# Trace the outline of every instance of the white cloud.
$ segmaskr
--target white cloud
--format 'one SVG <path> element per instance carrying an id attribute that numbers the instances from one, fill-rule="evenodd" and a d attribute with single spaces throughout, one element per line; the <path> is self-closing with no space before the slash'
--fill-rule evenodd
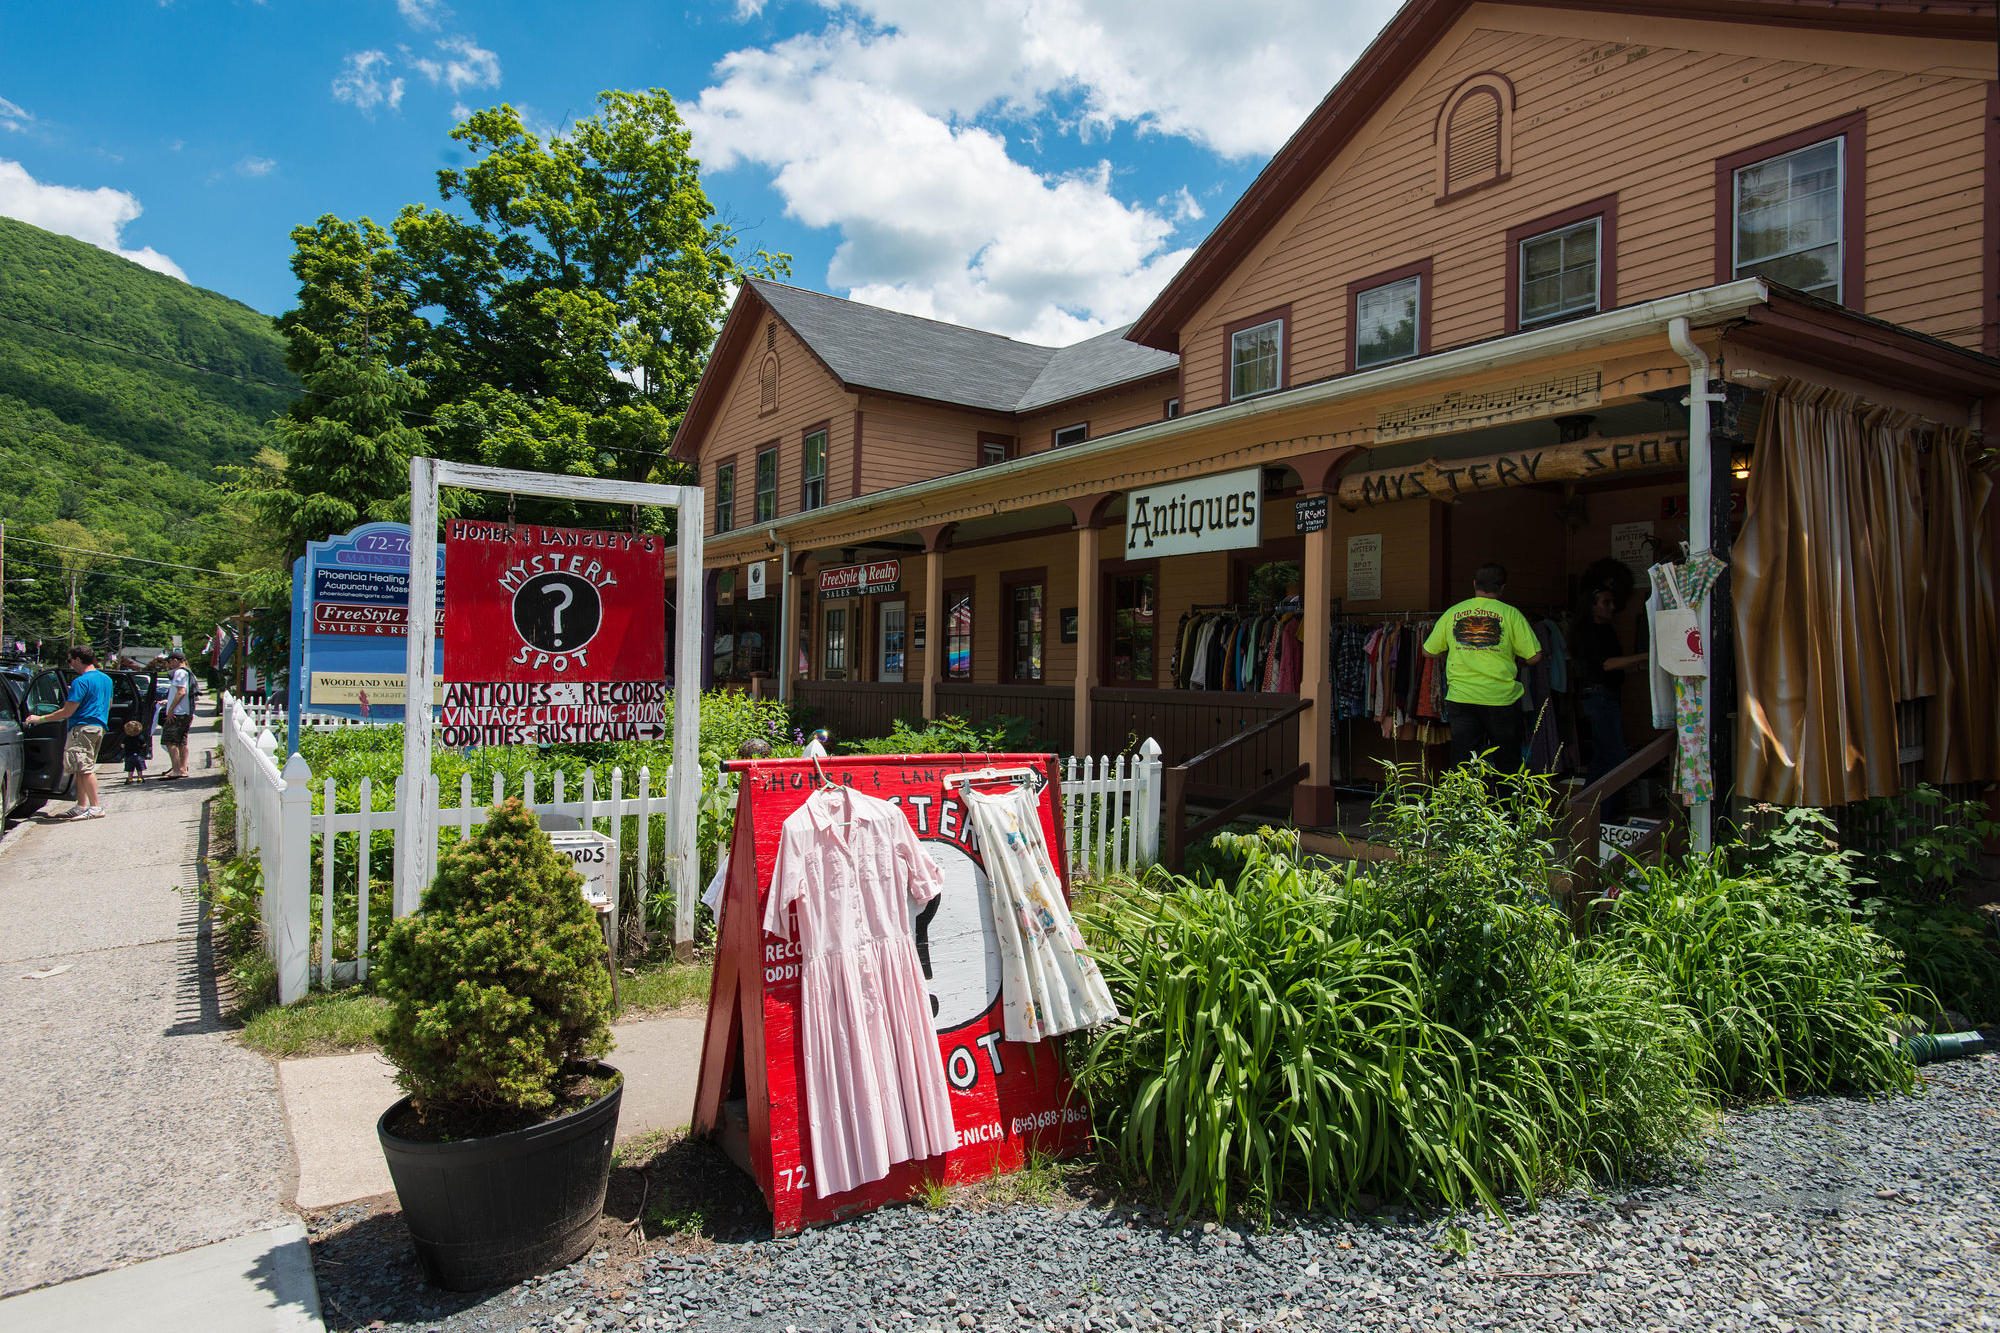
<path id="1" fill-rule="evenodd" d="M 346 55 L 341 71 L 332 82 L 331 88 L 334 100 L 350 103 L 372 120 L 376 107 L 385 105 L 391 110 L 398 110 L 404 93 L 405 82 L 401 77 L 383 78 L 392 65 L 386 53 L 379 50 L 363 50 Z"/>
<path id="2" fill-rule="evenodd" d="M 185 282 L 187 276 L 174 262 L 151 247 L 134 250 L 121 246 L 123 226 L 139 217 L 143 209 L 133 194 L 107 187 L 88 189 L 46 184 L 36 181 L 19 163 L 0 159 L 0 214 L 83 241 Z"/>
<path id="3" fill-rule="evenodd" d="M 441 39 L 437 44 L 444 59 L 414 58 L 410 63 L 433 84 L 443 83 L 454 95 L 468 88 L 497 87 L 501 78 L 500 60 L 495 52 L 478 46 L 468 38 L 459 35 Z"/>
<path id="4" fill-rule="evenodd" d="M 0 96 L 0 128 L 12 132 L 21 132 L 26 125 L 34 121 L 34 116 L 18 105 Z"/>
<path id="5" fill-rule="evenodd" d="M 415 29 L 436 29 L 439 25 L 441 16 L 448 12 L 440 0 L 396 0 L 398 11 L 407 23 Z"/>
<path id="6" fill-rule="evenodd" d="M 1319 0 L 1272 0 L 1251 9 L 1197 0 L 871 0 L 817 0 L 830 16 L 822 28 L 724 57 L 713 82 L 685 112 L 705 167 L 718 170 L 751 163 L 769 169 L 790 215 L 814 227 L 839 227 L 843 237 L 825 280 L 863 300 L 1043 341 L 1067 341 L 1134 318 L 1190 253 L 1174 243 L 1176 228 L 1205 214 L 1184 184 L 1147 206 L 1117 198 L 1109 164 L 1067 174 L 1038 171 L 1008 149 L 1015 131 L 1033 149 L 1059 133 L 1090 143 L 1120 129 L 1179 138 L 1225 159 L 1267 155 L 1287 138 L 1394 10 L 1394 0 L 1335 5 Z M 755 16 L 758 0 L 738 0 L 738 17 Z"/>
<path id="7" fill-rule="evenodd" d="M 278 165 L 274 159 L 251 155 L 238 160 L 233 169 L 237 175 L 249 178 L 259 178 L 271 174 Z"/>

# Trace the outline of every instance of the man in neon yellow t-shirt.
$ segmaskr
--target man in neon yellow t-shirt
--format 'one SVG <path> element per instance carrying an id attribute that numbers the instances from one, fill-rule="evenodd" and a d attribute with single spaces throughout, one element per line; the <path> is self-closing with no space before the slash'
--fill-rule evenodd
<path id="1" fill-rule="evenodd" d="M 1502 600 L 1508 572 L 1498 563 L 1486 563 L 1474 573 L 1474 596 L 1447 609 L 1422 645 L 1427 655 L 1445 656 L 1447 712 L 1453 764 L 1463 764 L 1482 752 L 1492 751 L 1488 760 L 1497 771 L 1512 773 L 1521 767 L 1525 720 L 1518 704 L 1524 689 L 1517 677 L 1518 664 L 1540 661 L 1540 643 L 1519 611 Z"/>

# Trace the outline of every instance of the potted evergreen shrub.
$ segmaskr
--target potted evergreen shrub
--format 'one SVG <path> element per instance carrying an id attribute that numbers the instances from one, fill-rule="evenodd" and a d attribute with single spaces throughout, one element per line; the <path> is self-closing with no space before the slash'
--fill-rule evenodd
<path id="1" fill-rule="evenodd" d="M 394 923 L 383 942 L 378 971 L 380 988 L 393 1006 L 381 1044 L 406 1094 L 378 1120 L 378 1135 L 419 1257 L 431 1281 L 452 1290 L 470 1290 L 505 1284 L 576 1259 L 593 1244 L 607 1186 L 623 1083 L 619 1072 L 598 1060 L 609 1049 L 609 980 L 596 913 L 582 898 L 580 878 L 517 799 L 493 809 L 482 830 L 446 855 L 418 913 Z"/>

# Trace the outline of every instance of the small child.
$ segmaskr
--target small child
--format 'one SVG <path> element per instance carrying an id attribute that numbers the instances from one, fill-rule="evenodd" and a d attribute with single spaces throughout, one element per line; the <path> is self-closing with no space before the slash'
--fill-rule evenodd
<path id="1" fill-rule="evenodd" d="M 123 725 L 122 744 L 125 772 L 125 786 L 144 782 L 147 762 L 148 738 L 145 727 L 136 719 L 130 719 Z"/>

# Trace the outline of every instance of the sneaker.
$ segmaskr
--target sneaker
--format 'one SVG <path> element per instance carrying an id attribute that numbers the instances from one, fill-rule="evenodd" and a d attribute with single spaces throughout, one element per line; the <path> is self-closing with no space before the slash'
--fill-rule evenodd
<path id="1" fill-rule="evenodd" d="M 87 818 L 92 807 L 77 805 L 61 817 L 67 820 L 77 820 Z"/>
<path id="2" fill-rule="evenodd" d="M 105 817 L 105 810 L 100 806 L 91 806 L 81 814 L 73 817 L 80 819 L 93 819 Z"/>

